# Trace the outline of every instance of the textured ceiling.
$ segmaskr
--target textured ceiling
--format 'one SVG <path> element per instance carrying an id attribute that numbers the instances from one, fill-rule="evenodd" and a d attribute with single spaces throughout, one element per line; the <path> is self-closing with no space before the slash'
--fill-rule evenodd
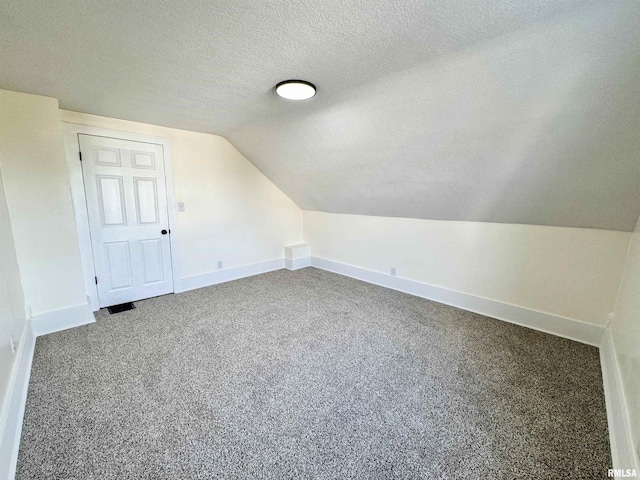
<path id="1" fill-rule="evenodd" d="M 520 223 L 632 230 L 640 209 L 640 22 L 637 1 L 473 0 L 447 2 L 418 0 L 354 1 L 181 1 L 16 0 L 0 3 L 0 88 L 54 96 L 65 109 L 224 135 L 302 208 L 334 212 L 439 219 Z M 271 88 L 279 81 L 291 77 L 310 80 L 319 87 L 314 99 L 296 103 L 277 99 Z"/>

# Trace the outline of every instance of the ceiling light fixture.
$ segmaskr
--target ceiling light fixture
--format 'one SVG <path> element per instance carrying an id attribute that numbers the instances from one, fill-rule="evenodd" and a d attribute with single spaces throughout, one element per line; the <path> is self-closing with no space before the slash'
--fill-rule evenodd
<path id="1" fill-rule="evenodd" d="M 312 83 L 301 80 L 287 80 L 277 84 L 275 87 L 276 92 L 280 97 L 291 100 L 305 100 L 313 97 L 316 93 L 316 88 Z"/>

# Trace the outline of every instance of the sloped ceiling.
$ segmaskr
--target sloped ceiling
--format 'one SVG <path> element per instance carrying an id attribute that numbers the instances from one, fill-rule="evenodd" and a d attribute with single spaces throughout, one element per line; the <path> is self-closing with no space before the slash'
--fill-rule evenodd
<path id="1" fill-rule="evenodd" d="M 333 212 L 439 219 L 587 227 L 631 231 L 640 210 L 640 12 L 636 0 L 606 1 L 543 0 L 387 1 L 185 1 L 14 0 L 0 4 L 0 88 L 56 96 L 64 109 L 224 135 L 303 209 Z M 305 102 L 287 102 L 274 95 L 273 85 L 286 78 L 303 78 L 318 85 L 318 95 Z"/>

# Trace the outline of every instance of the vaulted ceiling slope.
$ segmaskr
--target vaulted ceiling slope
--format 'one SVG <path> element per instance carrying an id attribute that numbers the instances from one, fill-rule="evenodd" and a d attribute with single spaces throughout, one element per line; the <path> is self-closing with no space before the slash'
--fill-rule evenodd
<path id="1" fill-rule="evenodd" d="M 300 0 L 262 1 L 160 0 L 153 2 L 115 2 L 104 0 L 11 0 L 0 3 L 0 88 L 57 97 L 64 109 L 224 135 L 279 187 L 304 209 L 332 212 L 438 219 L 587 227 L 631 231 L 640 210 L 640 11 L 637 0 L 512 0 L 508 1 L 364 0 Z M 318 85 L 318 96 L 303 102 L 288 102 L 274 96 L 273 85 L 286 78 L 303 78 Z"/>

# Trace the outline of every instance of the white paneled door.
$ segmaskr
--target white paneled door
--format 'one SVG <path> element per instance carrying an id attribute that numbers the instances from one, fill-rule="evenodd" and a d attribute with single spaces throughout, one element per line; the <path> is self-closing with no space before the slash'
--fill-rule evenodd
<path id="1" fill-rule="evenodd" d="M 105 307 L 173 292 L 172 271 L 163 149 L 162 145 L 80 134 L 79 139 L 84 181 L 100 307 Z"/>

